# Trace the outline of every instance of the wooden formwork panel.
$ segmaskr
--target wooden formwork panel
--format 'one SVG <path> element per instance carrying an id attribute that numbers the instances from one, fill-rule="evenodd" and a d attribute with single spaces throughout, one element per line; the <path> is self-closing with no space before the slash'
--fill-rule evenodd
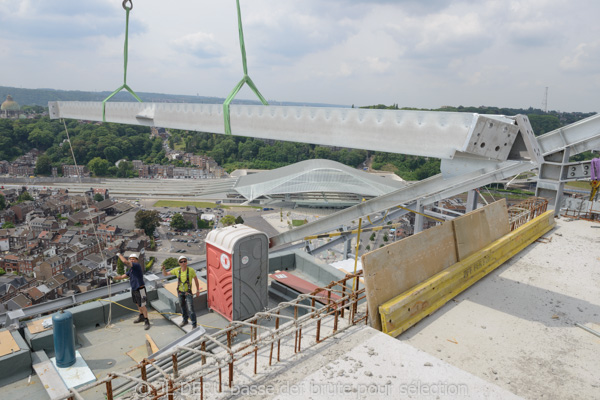
<path id="1" fill-rule="evenodd" d="M 473 211 L 463 216 L 458 217 L 452 220 L 454 226 L 458 256 L 458 261 L 461 261 L 493 242 L 508 234 L 510 230 L 507 205 L 505 199 L 500 200 Z"/>
<path id="2" fill-rule="evenodd" d="M 362 262 L 364 273 L 364 278 L 370 323 L 373 328 L 381 330 L 381 324 L 379 316 L 379 306 L 414 286 L 457 262 L 457 258 L 453 228 L 451 223 L 445 223 L 368 253 L 362 256 Z"/>
<path id="3" fill-rule="evenodd" d="M 0 332 L 0 357 L 15 352 L 17 352 L 21 349 L 14 339 L 10 331 L 5 330 Z"/>
<path id="4" fill-rule="evenodd" d="M 393 336 L 397 336 L 444 305 L 444 304 L 515 255 L 555 226 L 554 215 L 554 210 L 550 210 L 479 251 L 435 275 L 380 306 L 379 311 L 383 332 Z"/>

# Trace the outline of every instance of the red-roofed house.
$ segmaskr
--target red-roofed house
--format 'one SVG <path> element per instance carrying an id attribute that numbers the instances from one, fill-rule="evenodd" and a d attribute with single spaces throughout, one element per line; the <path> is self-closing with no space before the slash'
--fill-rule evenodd
<path id="1" fill-rule="evenodd" d="M 32 304 L 38 304 L 45 300 L 45 294 L 40 291 L 37 287 L 32 287 L 27 289 L 23 292 L 31 299 Z"/>

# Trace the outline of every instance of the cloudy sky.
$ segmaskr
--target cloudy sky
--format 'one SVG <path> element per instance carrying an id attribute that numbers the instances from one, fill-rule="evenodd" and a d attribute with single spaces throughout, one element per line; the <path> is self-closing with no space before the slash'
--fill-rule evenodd
<path id="1" fill-rule="evenodd" d="M 394 104 L 410 107 L 436 108 L 445 105 L 516 107 L 542 108 L 548 86 L 548 109 L 567 111 L 600 111 L 600 0 L 241 0 L 249 74 L 263 95 L 270 101 L 316 102 L 347 105 Z M 119 0 L 0 0 L 0 85 L 27 88 L 49 88 L 71 90 L 111 91 L 121 85 L 123 77 L 123 49 L 125 13 Z M 134 91 L 226 97 L 243 75 L 238 36 L 235 0 L 134 0 L 130 18 L 128 83 Z M 237 98 L 255 98 L 250 90 L 244 87 Z"/>

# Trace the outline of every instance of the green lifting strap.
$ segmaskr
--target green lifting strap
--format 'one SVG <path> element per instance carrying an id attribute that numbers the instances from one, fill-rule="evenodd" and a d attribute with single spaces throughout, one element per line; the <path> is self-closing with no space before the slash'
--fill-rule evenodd
<path id="1" fill-rule="evenodd" d="M 126 82 L 127 74 L 128 52 L 128 34 L 129 14 L 133 6 L 132 0 L 124 0 L 122 5 L 126 12 L 126 27 L 124 47 L 124 83 L 117 89 L 112 93 L 102 102 L 103 112 L 103 122 L 106 122 L 105 117 L 105 110 L 106 102 L 116 94 L 123 89 L 125 89 L 131 94 L 140 102 L 142 101 L 132 89 L 128 86 Z M 128 1 L 130 3 L 130 7 L 125 6 Z"/>
<path id="2" fill-rule="evenodd" d="M 237 9 L 240 45 L 242 56 L 243 68 L 244 76 L 237 85 L 236 85 L 223 104 L 223 109 L 225 129 L 225 134 L 231 135 L 230 114 L 229 105 L 243 86 L 245 82 L 257 96 L 264 106 L 269 104 L 261 94 L 249 76 L 247 69 L 246 54 L 243 33 L 240 5 L 239 0 L 236 0 L 237 4 Z"/>

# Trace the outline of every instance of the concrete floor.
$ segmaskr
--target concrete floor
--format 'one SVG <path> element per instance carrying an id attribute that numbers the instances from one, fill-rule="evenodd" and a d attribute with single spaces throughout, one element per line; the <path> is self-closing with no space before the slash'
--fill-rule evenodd
<path id="1" fill-rule="evenodd" d="M 137 313 L 132 313 L 113 321 L 114 327 L 110 328 L 100 327 L 87 329 L 77 333 L 77 342 L 81 344 L 77 349 L 96 377 L 100 379 L 106 376 L 110 371 L 122 371 L 138 363 L 125 353 L 146 343 L 146 333 L 150 336 L 159 348 L 163 347 L 185 334 L 181 329 L 158 314 L 153 313 L 149 315 L 151 327 L 147 332 L 143 328 L 143 324 L 133 324 L 133 320 L 137 317 Z M 2 399 L 45 399 L 49 398 L 38 377 L 34 374 L 30 380 L 26 379 L 2 387 Z M 81 393 L 85 399 L 105 399 L 105 384 L 94 389 Z"/>
<path id="2" fill-rule="evenodd" d="M 580 220 L 571 221 L 563 218 L 557 220 L 557 227 L 544 236 L 552 241 L 535 243 L 399 337 L 400 342 L 411 345 L 489 382 L 494 383 L 511 392 L 528 399 L 599 399 L 600 392 L 600 339 L 575 325 L 579 323 L 600 332 L 600 231 L 598 223 Z"/>

